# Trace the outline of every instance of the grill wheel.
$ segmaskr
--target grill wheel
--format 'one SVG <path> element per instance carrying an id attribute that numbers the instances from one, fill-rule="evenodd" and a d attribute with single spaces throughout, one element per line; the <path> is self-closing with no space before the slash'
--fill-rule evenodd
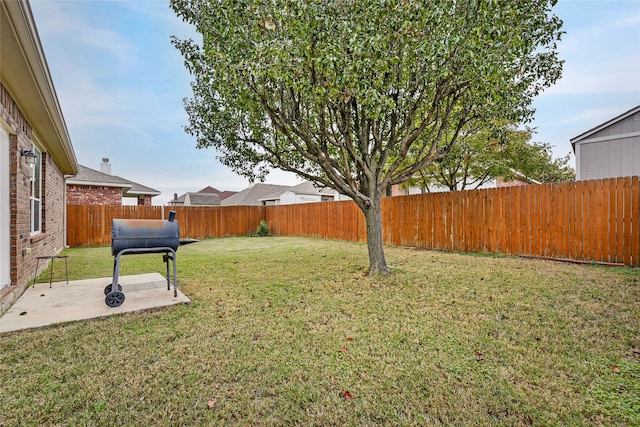
<path id="1" fill-rule="evenodd" d="M 110 307 L 116 307 L 121 306 L 125 299 L 125 294 L 121 292 L 117 291 L 113 291 L 106 295 L 105 301 L 106 305 Z"/>
<path id="2" fill-rule="evenodd" d="M 104 290 L 104 294 L 107 295 L 112 292 L 112 284 L 110 284 L 106 286 Z M 122 287 L 119 283 L 118 286 L 118 291 L 122 291 Z"/>

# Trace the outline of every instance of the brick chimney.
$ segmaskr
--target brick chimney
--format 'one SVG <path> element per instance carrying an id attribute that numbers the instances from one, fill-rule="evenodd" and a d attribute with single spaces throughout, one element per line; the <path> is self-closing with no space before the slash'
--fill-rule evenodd
<path id="1" fill-rule="evenodd" d="M 106 174 L 111 175 L 111 165 L 109 162 L 109 158 L 102 158 L 102 162 L 100 165 L 100 170 L 101 172 Z"/>

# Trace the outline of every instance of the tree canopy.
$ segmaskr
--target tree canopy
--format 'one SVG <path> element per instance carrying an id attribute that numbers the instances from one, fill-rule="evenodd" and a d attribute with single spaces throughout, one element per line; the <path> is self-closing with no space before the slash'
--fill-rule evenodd
<path id="1" fill-rule="evenodd" d="M 527 0 L 494 1 L 408 0 L 285 1 L 279 0 L 171 0 L 171 8 L 202 35 L 202 41 L 173 39 L 194 79 L 192 97 L 184 102 L 190 119 L 186 130 L 197 139 L 197 147 L 215 147 L 223 164 L 252 180 L 263 179 L 271 167 L 285 170 L 350 196 L 365 214 L 371 272 L 388 272 L 383 250 L 380 199 L 388 186 L 406 181 L 430 163 L 444 157 L 456 144 L 459 132 L 474 123 L 501 120 L 517 123 L 532 118 L 531 100 L 560 77 L 562 64 L 555 46 L 561 35 L 561 20 L 550 12 L 553 1 Z"/>
<path id="2" fill-rule="evenodd" d="M 552 144 L 531 141 L 534 131 L 530 128 L 519 129 L 514 125 L 506 125 L 491 131 L 489 125 L 466 130 L 460 133 L 456 144 L 444 157 L 433 162 L 403 185 L 408 186 L 417 186 L 429 191 L 445 187 L 451 191 L 474 189 L 479 188 L 488 182 L 499 179 L 505 181 L 524 178 L 542 183 L 571 181 L 575 179 L 575 170 L 569 165 L 570 155 L 554 159 Z"/>

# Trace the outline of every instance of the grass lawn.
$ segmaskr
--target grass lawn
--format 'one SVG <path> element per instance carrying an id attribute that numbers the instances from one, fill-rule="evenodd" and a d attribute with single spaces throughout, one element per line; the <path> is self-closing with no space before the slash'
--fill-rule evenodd
<path id="1" fill-rule="evenodd" d="M 366 244 L 283 237 L 214 239 L 181 248 L 178 253 L 178 281 L 193 303 L 140 314 L 126 315 L 0 335 L 0 425 L 318 425 L 497 425 L 640 425 L 640 269 L 609 268 L 524 259 L 387 248 L 387 260 L 392 270 L 391 277 L 365 277 L 368 262 Z M 111 276 L 113 264 L 110 248 L 68 249 L 70 279 Z M 164 271 L 160 254 L 123 257 L 121 275 Z"/>

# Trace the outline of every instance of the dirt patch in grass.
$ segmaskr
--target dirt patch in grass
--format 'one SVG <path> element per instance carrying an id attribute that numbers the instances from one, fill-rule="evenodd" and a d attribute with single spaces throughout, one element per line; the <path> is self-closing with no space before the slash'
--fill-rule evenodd
<path id="1" fill-rule="evenodd" d="M 504 257 L 483 257 L 388 247 L 387 256 L 393 273 L 388 277 L 365 277 L 368 259 L 365 245 L 321 240 L 273 237 L 208 240 L 179 249 L 178 276 L 182 289 L 194 302 L 187 306 L 7 334 L 0 337 L 0 425 L 111 425 L 207 425 L 637 425 L 640 421 L 640 270 L 586 266 Z M 110 276 L 113 262 L 108 248 L 69 250 L 69 279 Z M 163 270 L 163 264 L 150 256 L 137 256 L 124 259 L 121 275 Z"/>

